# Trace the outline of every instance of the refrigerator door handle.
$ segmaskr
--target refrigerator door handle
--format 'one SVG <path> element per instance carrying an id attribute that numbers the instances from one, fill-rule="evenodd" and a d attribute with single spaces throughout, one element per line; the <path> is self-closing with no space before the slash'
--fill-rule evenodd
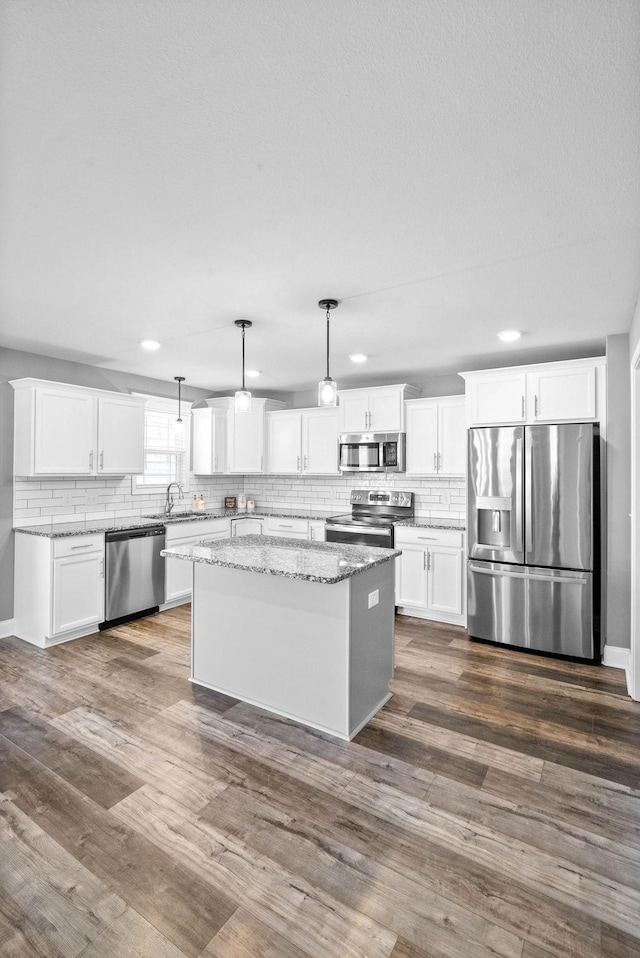
<path id="1" fill-rule="evenodd" d="M 514 550 L 518 558 L 524 559 L 522 552 L 523 548 L 522 535 L 523 518 L 522 511 L 522 480 L 523 458 L 523 439 L 519 437 L 516 440 L 515 471 L 513 497 L 514 500 L 513 505 L 512 516 L 515 529 Z"/>
<path id="2" fill-rule="evenodd" d="M 583 573 L 577 573 L 573 575 L 546 575 L 538 573 L 529 572 L 509 571 L 502 569 L 493 569 L 479 566 L 469 563 L 469 571 L 473 573 L 499 577 L 524 579 L 549 582 L 554 583 L 570 583 L 582 586 L 588 584 L 588 576 Z"/>
<path id="3" fill-rule="evenodd" d="M 525 506 L 525 551 L 527 555 L 533 552 L 533 540 L 532 507 L 533 500 L 532 493 L 532 439 L 528 432 L 526 437 L 524 478 L 525 488 L 524 492 Z"/>

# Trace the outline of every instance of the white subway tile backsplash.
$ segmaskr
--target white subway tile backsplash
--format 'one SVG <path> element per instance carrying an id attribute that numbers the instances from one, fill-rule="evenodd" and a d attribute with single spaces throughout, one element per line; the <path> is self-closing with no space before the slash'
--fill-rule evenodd
<path id="1" fill-rule="evenodd" d="M 413 491 L 416 516 L 423 518 L 433 517 L 464 519 L 466 504 L 464 479 L 409 478 L 405 476 L 363 475 L 329 477 L 265 476 L 232 477 L 224 476 L 202 481 L 201 477 L 193 477 L 185 489 L 185 499 L 177 502 L 180 509 L 189 510 L 193 493 L 203 493 L 209 508 L 222 507 L 226 495 L 237 495 L 242 492 L 256 500 L 256 506 L 303 512 L 339 513 L 349 511 L 349 498 L 352 488 L 392 488 Z M 14 522 L 25 525 L 46 522 L 81 520 L 89 518 L 134 517 L 162 511 L 164 504 L 164 493 L 148 492 L 132 492 L 131 477 L 106 478 L 14 479 Z M 449 502 L 442 502 L 442 493 L 448 494 Z"/>

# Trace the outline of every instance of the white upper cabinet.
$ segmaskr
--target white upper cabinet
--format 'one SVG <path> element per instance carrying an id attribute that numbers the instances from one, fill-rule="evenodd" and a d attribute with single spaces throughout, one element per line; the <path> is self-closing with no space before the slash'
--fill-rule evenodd
<path id="1" fill-rule="evenodd" d="M 405 428 L 404 415 L 404 401 L 418 395 L 419 391 L 415 386 L 402 385 L 383 386 L 364 389 L 345 390 L 339 392 L 339 433 L 384 432 L 403 432 Z"/>
<path id="2" fill-rule="evenodd" d="M 281 475 L 294 474 L 300 474 L 302 469 L 301 430 L 301 412 L 294 410 L 285 410 L 267 413 L 267 469 L 269 473 Z"/>
<path id="3" fill-rule="evenodd" d="M 604 424 L 606 420 L 606 359 L 598 358 L 509 368 L 477 371 L 459 374 L 465 379 L 467 399 L 467 422 L 468 426 L 520 423 L 579 421 L 598 421 Z"/>
<path id="4" fill-rule="evenodd" d="M 226 415 L 224 409 L 208 407 L 192 409 L 191 414 L 192 433 L 191 438 L 191 469 L 194 474 L 207 476 L 225 472 L 226 463 L 225 449 L 226 429 Z"/>
<path id="5" fill-rule="evenodd" d="M 98 457 L 97 470 L 99 474 L 142 474 L 144 467 L 144 406 L 139 399 L 115 396 L 98 397 Z"/>
<path id="6" fill-rule="evenodd" d="M 526 376 L 522 373 L 499 370 L 490 377 L 475 378 L 468 380 L 468 387 L 470 422 L 474 424 L 509 423 L 524 423 L 526 419 Z"/>
<path id="7" fill-rule="evenodd" d="M 11 382 L 15 392 L 14 472 L 17 476 L 75 476 L 117 475 L 142 473 L 144 461 L 144 400 L 121 394 L 35 380 L 24 379 Z"/>
<path id="8" fill-rule="evenodd" d="M 234 400 L 231 396 L 206 400 L 208 406 L 191 410 L 192 424 L 192 472 L 201 475 L 212 475 L 216 473 L 255 474 L 263 473 L 266 466 L 265 429 L 265 416 L 270 410 L 282 409 L 283 403 L 262 398 L 252 398 L 250 411 L 236 414 Z"/>
<path id="9" fill-rule="evenodd" d="M 281 410 L 267 413 L 267 469 L 269 473 L 280 475 L 334 475 L 338 474 L 338 454 L 337 450 L 338 414 L 335 408 L 313 408 L 298 410 Z"/>
<path id="10" fill-rule="evenodd" d="M 466 471 L 466 429 L 465 396 L 412 400 L 406 403 L 407 461 L 407 475 L 447 475 L 464 476 Z"/>
<path id="11" fill-rule="evenodd" d="M 265 436 L 265 401 L 252 399 L 251 408 L 248 412 L 236 413 L 233 402 L 229 405 L 227 424 L 228 428 L 227 447 L 227 472 L 232 473 L 246 474 L 251 473 L 261 473 L 264 468 Z"/>
<path id="12" fill-rule="evenodd" d="M 339 474 L 338 463 L 338 408 L 313 408 L 302 411 L 302 472 L 306 474 L 319 475 L 335 475 Z"/>
<path id="13" fill-rule="evenodd" d="M 596 419 L 596 370 L 594 366 L 580 366 L 576 368 L 555 368 L 537 371 L 527 376 L 528 398 L 527 396 L 528 418 L 535 421 L 590 419 Z"/>
<path id="14" fill-rule="evenodd" d="M 16 475 L 91 475 L 95 473 L 96 459 L 97 406 L 93 394 L 58 389 L 54 386 L 17 391 L 15 409 Z"/>

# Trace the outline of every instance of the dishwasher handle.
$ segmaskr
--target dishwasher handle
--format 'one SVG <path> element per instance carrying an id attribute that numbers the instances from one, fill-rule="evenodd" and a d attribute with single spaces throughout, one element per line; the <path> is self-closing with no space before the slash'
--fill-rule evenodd
<path id="1" fill-rule="evenodd" d="M 105 543 L 155 536 L 165 536 L 165 526 L 156 526 L 154 527 L 144 527 L 132 529 L 110 531 L 105 534 Z"/>

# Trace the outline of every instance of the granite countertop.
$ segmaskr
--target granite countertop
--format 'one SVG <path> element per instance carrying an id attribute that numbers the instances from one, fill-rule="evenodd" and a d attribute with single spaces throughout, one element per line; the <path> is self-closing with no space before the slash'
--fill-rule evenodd
<path id="1" fill-rule="evenodd" d="M 414 519 L 401 520 L 395 524 L 397 526 L 446 530 L 465 531 L 466 527 L 465 523 L 457 519 L 436 518 L 430 519 Z"/>
<path id="2" fill-rule="evenodd" d="M 50 538 L 57 538 L 155 526 L 160 524 L 166 525 L 190 521 L 201 521 L 205 519 L 226 518 L 265 517 L 269 516 L 305 519 L 313 521 L 323 521 L 333 513 L 318 514 L 280 511 L 264 509 L 249 513 L 245 511 L 228 510 L 220 509 L 178 513 L 167 516 L 156 514 L 134 518 L 120 518 L 84 520 L 61 523 L 52 522 L 28 526 L 15 526 L 14 531 Z"/>
<path id="3" fill-rule="evenodd" d="M 160 555 L 248 571 L 328 584 L 336 583 L 401 555 L 400 551 L 372 547 L 344 545 L 337 543 L 324 543 L 262 535 L 251 535 L 230 539 L 204 541 L 197 545 L 164 549 Z"/>

